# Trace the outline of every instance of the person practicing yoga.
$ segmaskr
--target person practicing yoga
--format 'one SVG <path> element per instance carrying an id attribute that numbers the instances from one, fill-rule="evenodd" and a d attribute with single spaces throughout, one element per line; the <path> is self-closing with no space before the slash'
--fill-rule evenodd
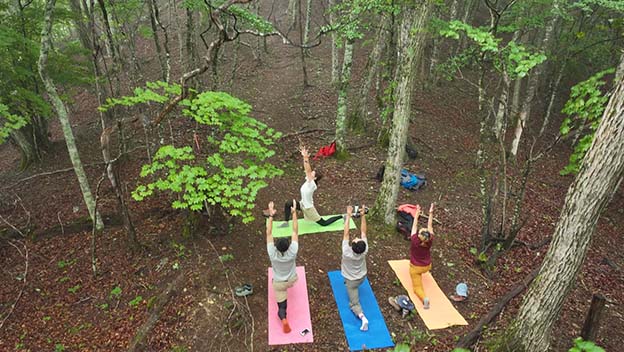
<path id="1" fill-rule="evenodd" d="M 266 223 L 266 231 L 267 251 L 271 263 L 273 276 L 272 284 L 278 308 L 278 316 L 282 323 L 283 332 L 288 334 L 291 330 L 287 318 L 287 290 L 295 285 L 298 279 L 296 271 L 296 259 L 299 247 L 298 242 L 298 226 L 296 209 L 296 205 L 293 205 L 290 210 L 293 218 L 293 230 L 291 238 L 281 237 L 274 240 L 272 234 L 272 229 L 273 217 L 277 211 L 274 208 L 274 203 L 271 201 L 268 205 L 268 220 Z M 292 204 L 296 204 L 295 199 Z"/>
<path id="2" fill-rule="evenodd" d="M 326 226 L 331 224 L 338 220 L 343 219 L 342 215 L 335 216 L 328 219 L 325 219 L 321 217 L 314 206 L 313 195 L 317 188 L 318 182 L 322 179 L 323 175 L 319 172 L 312 170 L 309 160 L 309 154 L 308 149 L 304 146 L 300 146 L 300 152 L 303 158 L 303 163 L 306 176 L 306 179 L 300 189 L 301 197 L 301 201 L 296 204 L 296 209 L 301 210 L 305 220 L 312 221 L 322 226 Z M 290 208 L 293 207 L 293 201 L 289 201 L 284 205 L 285 218 L 285 222 L 279 225 L 281 227 L 285 227 L 289 226 L 290 214 Z"/>
<path id="3" fill-rule="evenodd" d="M 429 309 L 430 305 L 429 299 L 425 294 L 422 282 L 422 274 L 431 271 L 431 246 L 434 238 L 433 225 L 433 218 L 434 204 L 432 203 L 430 207 L 427 228 L 418 229 L 418 222 L 421 211 L 420 205 L 416 205 L 416 211 L 411 231 L 410 262 L 410 276 L 412 280 L 413 290 L 423 303 L 423 309 Z"/>
<path id="4" fill-rule="evenodd" d="M 366 220 L 366 209 L 363 204 L 360 208 L 361 224 L 361 238 L 356 237 L 350 242 L 349 225 L 353 210 L 352 206 L 347 207 L 342 244 L 342 250 L 341 271 L 346 287 L 349 300 L 350 309 L 361 321 L 360 331 L 368 331 L 368 321 L 362 309 L 359 299 L 359 287 L 364 281 L 367 275 L 366 256 L 368 249 L 366 234 L 367 229 Z"/>

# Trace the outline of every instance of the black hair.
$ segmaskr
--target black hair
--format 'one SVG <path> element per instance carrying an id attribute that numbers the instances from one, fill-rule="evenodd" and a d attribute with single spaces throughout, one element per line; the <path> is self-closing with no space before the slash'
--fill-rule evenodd
<path id="1" fill-rule="evenodd" d="M 287 251 L 290 245 L 290 239 L 286 237 L 282 237 L 275 239 L 275 246 L 277 250 L 283 254 L 286 250 Z"/>
<path id="2" fill-rule="evenodd" d="M 319 181 L 323 178 L 323 173 L 319 170 L 315 170 L 315 180 L 314 180 L 317 185 L 318 185 Z"/>
<path id="3" fill-rule="evenodd" d="M 423 231 L 419 234 L 422 235 L 425 239 L 425 241 L 429 241 L 431 238 L 431 233 L 427 230 Z"/>
<path id="4" fill-rule="evenodd" d="M 366 243 L 363 241 L 355 241 L 351 243 L 352 251 L 353 249 L 354 253 L 359 254 L 363 253 L 366 249 Z"/>

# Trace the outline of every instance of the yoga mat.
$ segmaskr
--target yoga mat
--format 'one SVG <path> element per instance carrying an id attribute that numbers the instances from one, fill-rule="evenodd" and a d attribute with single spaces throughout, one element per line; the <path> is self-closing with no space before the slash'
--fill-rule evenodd
<path id="1" fill-rule="evenodd" d="M 337 304 L 350 351 L 357 351 L 367 349 L 390 347 L 394 345 L 378 305 L 367 277 L 359 288 L 359 295 L 360 301 L 363 311 L 369 322 L 369 328 L 366 332 L 360 331 L 361 321 L 350 309 L 346 287 L 340 271 L 330 271 L 328 273 L 335 300 Z"/>
<path id="2" fill-rule="evenodd" d="M 340 219 L 327 226 L 322 226 L 314 222 L 302 219 L 298 219 L 299 230 L 299 235 L 314 233 L 330 232 L 339 231 L 343 231 L 344 227 L 344 220 Z M 275 221 L 274 219 L 272 233 L 273 237 L 288 237 L 292 235 L 292 219 L 288 227 L 277 227 L 285 221 Z M 357 229 L 352 217 L 350 220 L 350 229 Z M 322 218 L 328 219 L 336 215 L 327 215 Z"/>
<path id="3" fill-rule="evenodd" d="M 427 310 L 424 309 L 421 301 L 413 291 L 411 278 L 409 272 L 409 260 L 392 260 L 388 262 L 398 277 L 402 285 L 408 292 L 410 299 L 413 301 L 418 312 L 428 329 L 432 330 L 437 329 L 441 329 L 456 325 L 469 325 L 458 311 L 454 307 L 445 294 L 438 286 L 430 272 L 423 274 L 422 278 L 424 290 L 430 301 L 430 308 Z"/>
<path id="4" fill-rule="evenodd" d="M 273 276 L 271 267 L 268 268 L 268 345 L 278 345 L 300 343 L 309 343 L 313 342 L 313 338 L 307 288 L 305 272 L 303 265 L 296 268 L 298 279 L 294 286 L 288 289 L 287 308 L 287 319 L 292 330 L 289 334 L 283 333 L 282 324 L 278 316 L 278 309 L 272 284 L 272 280 Z M 299 333 L 307 328 L 310 332 L 303 336 Z"/>

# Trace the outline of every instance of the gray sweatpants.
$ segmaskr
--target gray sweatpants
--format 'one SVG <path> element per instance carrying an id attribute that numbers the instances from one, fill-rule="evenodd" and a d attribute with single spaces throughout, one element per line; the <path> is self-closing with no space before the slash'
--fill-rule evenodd
<path id="1" fill-rule="evenodd" d="M 356 316 L 358 316 L 363 313 L 362 308 L 360 304 L 359 297 L 359 290 L 358 292 L 359 287 L 365 279 L 367 277 L 365 276 L 360 279 L 355 280 L 344 279 L 350 304 L 350 308 Z"/>

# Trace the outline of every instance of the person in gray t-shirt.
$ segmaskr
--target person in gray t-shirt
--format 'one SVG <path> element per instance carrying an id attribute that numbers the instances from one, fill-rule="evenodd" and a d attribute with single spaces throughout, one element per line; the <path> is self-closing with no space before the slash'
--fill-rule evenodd
<path id="1" fill-rule="evenodd" d="M 296 204 L 293 199 L 293 204 L 291 211 L 293 218 L 293 232 L 290 240 L 285 237 L 278 238 L 274 240 L 272 235 L 273 217 L 276 212 L 272 200 L 268 206 L 268 219 L 266 225 L 266 238 L 268 255 L 272 266 L 273 278 L 272 284 L 275 294 L 276 301 L 278 306 L 278 315 L 282 323 L 283 331 L 288 334 L 291 330 L 287 320 L 287 292 L 288 288 L 293 287 L 298 278 L 296 272 L 296 259 L 298 251 L 298 226 L 296 208 Z"/>
<path id="2" fill-rule="evenodd" d="M 360 331 L 368 331 L 368 321 L 362 309 L 359 299 L 359 287 L 365 279 L 367 274 L 366 260 L 366 256 L 368 249 L 366 234 L 366 209 L 363 204 L 360 209 L 361 221 L 361 238 L 354 238 L 353 241 L 349 241 L 349 225 L 353 210 L 351 206 L 347 206 L 347 213 L 345 218 L 342 245 L 341 273 L 344 279 L 349 299 L 350 307 L 353 312 L 361 321 Z"/>

